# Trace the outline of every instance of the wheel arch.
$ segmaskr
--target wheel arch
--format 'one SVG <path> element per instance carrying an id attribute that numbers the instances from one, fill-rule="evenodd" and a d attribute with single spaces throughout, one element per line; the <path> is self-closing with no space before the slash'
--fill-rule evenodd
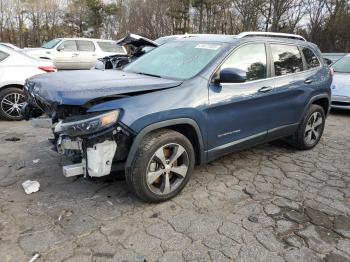
<path id="1" fill-rule="evenodd" d="M 330 108 L 330 95 L 328 94 L 321 94 L 311 97 L 304 110 L 299 121 L 299 123 L 303 120 L 304 116 L 306 113 L 308 109 L 312 104 L 316 104 L 321 106 L 325 111 L 326 116 L 328 115 Z"/>
<path id="2" fill-rule="evenodd" d="M 311 103 L 314 104 L 321 106 L 324 110 L 324 111 L 327 116 L 330 106 L 330 102 L 328 98 L 326 97 L 321 97 L 316 99 Z"/>
<path id="3" fill-rule="evenodd" d="M 16 88 L 23 89 L 24 86 L 20 84 L 7 84 L 5 85 L 0 87 L 0 91 L 5 89 L 12 88 Z"/>
<path id="4" fill-rule="evenodd" d="M 193 119 L 187 118 L 181 118 L 175 119 L 167 120 L 155 123 L 147 126 L 140 131 L 136 136 L 130 148 L 127 159 L 125 163 L 125 169 L 127 172 L 131 168 L 132 162 L 137 152 L 138 147 L 144 137 L 151 132 L 161 129 L 165 128 L 173 130 L 178 132 L 182 134 L 188 138 L 194 147 L 196 159 L 196 163 L 199 164 L 206 162 L 206 155 L 204 150 L 204 146 L 202 134 L 200 129 L 197 123 Z"/>

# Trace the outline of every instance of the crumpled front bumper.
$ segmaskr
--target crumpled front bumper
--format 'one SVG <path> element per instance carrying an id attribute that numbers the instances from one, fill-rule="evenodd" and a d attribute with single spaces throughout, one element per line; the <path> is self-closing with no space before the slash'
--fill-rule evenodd
<path id="1" fill-rule="evenodd" d="M 65 154 L 69 152 L 75 151 L 80 153 L 82 157 L 80 163 L 64 166 L 63 167 L 63 176 L 69 177 L 81 175 L 93 177 L 100 177 L 105 176 L 110 174 L 112 166 L 114 156 L 117 149 L 117 145 L 116 141 L 112 140 L 106 140 L 102 142 L 94 144 L 90 146 L 86 147 L 83 144 L 83 140 L 79 138 L 72 138 L 65 136 L 60 135 L 57 141 L 57 152 L 60 154 Z"/>

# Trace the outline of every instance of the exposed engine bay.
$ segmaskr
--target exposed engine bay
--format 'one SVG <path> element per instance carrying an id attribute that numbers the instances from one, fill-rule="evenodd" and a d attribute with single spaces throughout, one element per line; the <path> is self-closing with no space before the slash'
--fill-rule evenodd
<path id="1" fill-rule="evenodd" d="M 141 56 L 155 48 L 160 45 L 159 44 L 151 40 L 141 36 L 134 34 L 128 34 L 127 36 L 117 41 L 117 45 L 124 46 L 128 51 L 128 55 L 113 55 L 104 57 L 99 59 L 94 68 L 95 69 L 104 70 L 115 69 L 119 69 Z"/>

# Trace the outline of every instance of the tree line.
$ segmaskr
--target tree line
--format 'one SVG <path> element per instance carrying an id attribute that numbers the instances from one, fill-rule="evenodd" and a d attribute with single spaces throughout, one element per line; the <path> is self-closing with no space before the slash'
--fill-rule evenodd
<path id="1" fill-rule="evenodd" d="M 114 39 L 118 39 L 129 32 L 139 34 L 154 39 L 161 36 L 177 34 L 194 33 L 236 34 L 243 31 L 267 31 L 291 33 L 296 33 L 302 35 L 319 46 L 323 52 L 350 52 L 350 0 L 39 0 L 0 0 L 0 41 L 14 43 L 21 47 L 31 47 L 39 46 L 43 43 L 57 37 L 88 37 Z"/>

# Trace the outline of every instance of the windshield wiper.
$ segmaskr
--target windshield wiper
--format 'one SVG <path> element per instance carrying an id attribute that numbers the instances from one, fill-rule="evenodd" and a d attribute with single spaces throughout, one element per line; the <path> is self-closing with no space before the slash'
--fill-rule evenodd
<path id="1" fill-rule="evenodd" d="M 134 72 L 138 74 L 139 74 L 153 77 L 162 78 L 161 76 L 153 74 L 146 73 L 140 72 Z"/>

